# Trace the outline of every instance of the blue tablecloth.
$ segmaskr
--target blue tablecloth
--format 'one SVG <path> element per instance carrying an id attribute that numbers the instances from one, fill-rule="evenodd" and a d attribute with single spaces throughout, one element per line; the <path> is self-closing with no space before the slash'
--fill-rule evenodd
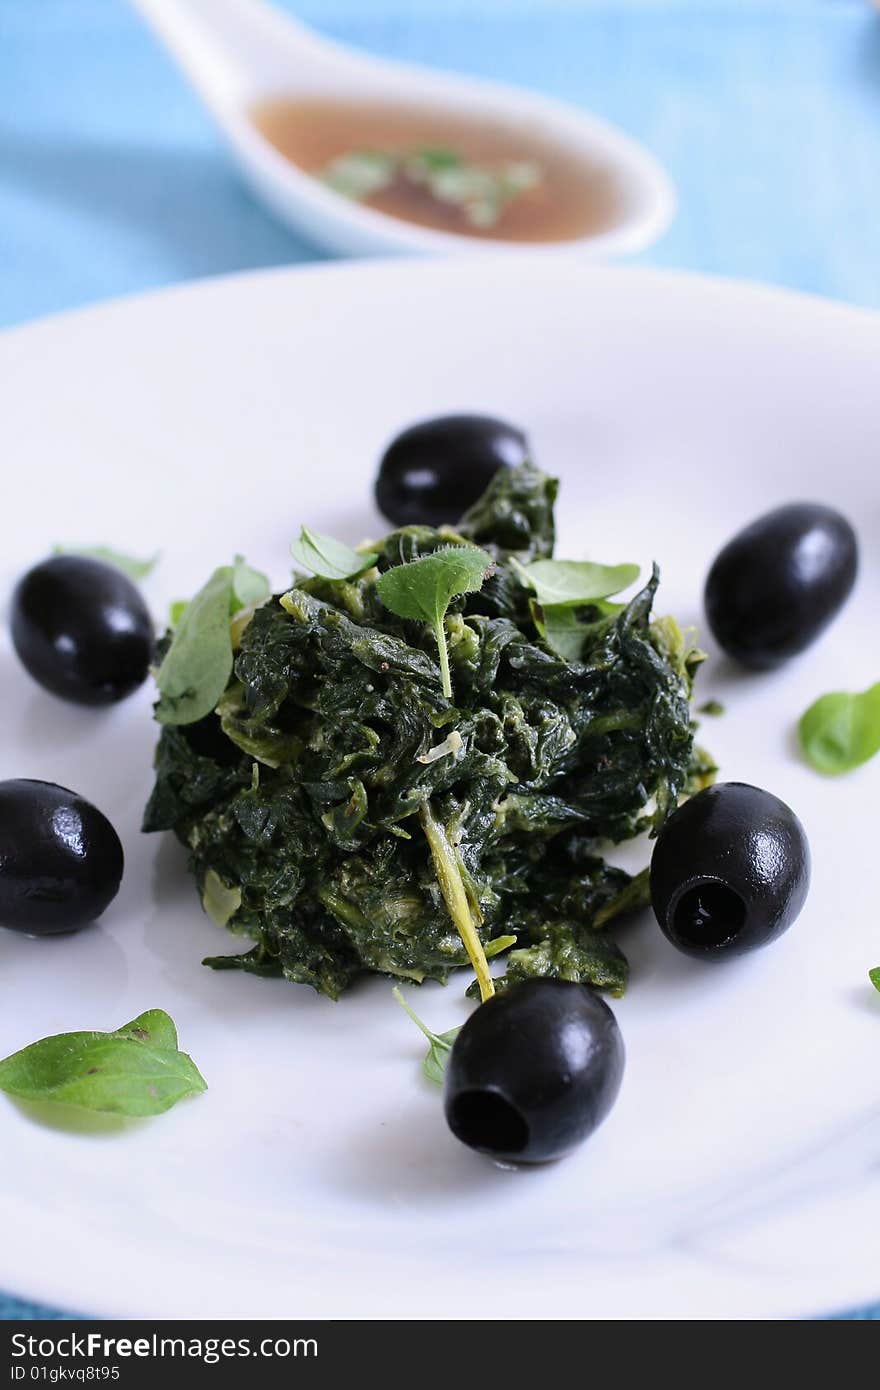
<path id="1" fill-rule="evenodd" d="M 532 86 L 593 109 L 624 127 L 652 148 L 671 172 L 680 195 L 680 216 L 662 243 L 638 259 L 644 262 L 767 280 L 880 309 L 880 17 L 865 0 L 276 0 L 299 17 L 370 51 Z M 273 222 L 245 193 L 220 151 L 199 107 L 159 47 L 121 0 L 0 0 L 0 326 L 97 300 L 225 271 L 316 259 L 319 253 Z M 61 1316 L 0 1297 L 0 1318 Z M 855 1316 L 880 1318 L 880 1307 Z"/>

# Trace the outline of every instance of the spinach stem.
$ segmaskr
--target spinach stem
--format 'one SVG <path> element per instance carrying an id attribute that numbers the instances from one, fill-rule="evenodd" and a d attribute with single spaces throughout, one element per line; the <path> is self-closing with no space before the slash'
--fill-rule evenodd
<path id="1" fill-rule="evenodd" d="M 444 829 L 434 815 L 430 801 L 424 801 L 419 814 L 431 852 L 439 884 L 449 913 L 467 952 L 478 982 L 482 1003 L 493 996 L 495 991 L 483 946 L 475 928 L 456 856 Z"/>
<path id="2" fill-rule="evenodd" d="M 443 692 L 447 699 L 452 699 L 452 688 L 447 643 L 444 623 L 442 619 L 435 628 L 435 634 L 438 646 Z"/>

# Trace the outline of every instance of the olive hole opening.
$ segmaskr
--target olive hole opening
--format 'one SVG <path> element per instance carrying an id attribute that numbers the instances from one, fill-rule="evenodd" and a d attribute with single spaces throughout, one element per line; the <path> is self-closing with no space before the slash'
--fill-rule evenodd
<path id="1" fill-rule="evenodd" d="M 723 946 L 735 938 L 746 924 L 747 910 L 743 899 L 731 888 L 723 883 L 711 880 L 693 885 L 684 891 L 674 905 L 671 915 L 671 929 L 676 940 L 685 945 L 701 948 Z"/>
<path id="2" fill-rule="evenodd" d="M 476 1090 L 460 1093 L 452 1102 L 447 1116 L 450 1127 L 455 1136 L 470 1147 L 486 1152 L 509 1155 L 524 1152 L 529 1141 L 529 1127 L 516 1108 L 496 1092 Z"/>

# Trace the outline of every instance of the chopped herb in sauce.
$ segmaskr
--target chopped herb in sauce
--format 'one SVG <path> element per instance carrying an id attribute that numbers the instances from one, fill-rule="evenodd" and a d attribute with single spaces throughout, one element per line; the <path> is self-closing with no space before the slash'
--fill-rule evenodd
<path id="1" fill-rule="evenodd" d="M 470 226 L 484 230 L 493 227 L 500 219 L 506 207 L 522 194 L 538 187 L 542 180 L 541 166 L 530 160 L 504 160 L 490 165 L 471 161 L 453 149 L 427 147 L 401 151 L 355 150 L 332 159 L 319 173 L 319 178 L 336 192 L 355 201 L 362 201 L 399 183 L 424 190 L 439 203 L 455 207 Z"/>

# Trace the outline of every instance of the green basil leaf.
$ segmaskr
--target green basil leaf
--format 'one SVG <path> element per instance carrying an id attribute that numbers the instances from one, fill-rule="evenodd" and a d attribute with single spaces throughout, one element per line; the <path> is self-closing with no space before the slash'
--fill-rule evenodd
<path id="1" fill-rule="evenodd" d="M 320 577 L 332 580 L 342 580 L 355 577 L 375 564 L 379 556 L 373 552 L 360 553 L 330 537 L 314 531 L 303 524 L 299 539 L 291 543 L 291 553 L 298 564 Z"/>
<path id="2" fill-rule="evenodd" d="M 56 1103 L 102 1113 L 131 1117 L 145 1117 L 163 1113 L 183 1097 L 206 1090 L 206 1083 L 189 1056 L 177 1050 L 175 1025 L 160 1011 L 150 1011 L 112 1033 L 89 1032 L 69 1033 L 45 1038 L 0 1061 L 0 1089 L 16 1099 Z"/>
<path id="3" fill-rule="evenodd" d="M 598 611 L 599 616 L 593 621 L 585 622 L 581 619 L 577 608 L 562 604 L 543 607 L 533 598 L 530 602 L 531 616 L 537 630 L 550 648 L 566 661 L 572 663 L 582 660 L 584 653 L 584 644 L 587 637 L 595 637 L 603 628 L 607 628 L 625 605 L 610 603 L 604 600 L 596 600 L 588 606 Z"/>
<path id="4" fill-rule="evenodd" d="M 869 971 L 869 977 L 871 982 L 878 991 L 880 991 L 880 966 Z"/>
<path id="5" fill-rule="evenodd" d="M 821 697 L 809 707 L 799 722 L 799 737 L 806 760 L 818 771 L 827 775 L 838 775 L 860 766 L 880 752 L 880 682 L 861 693 L 833 692 Z"/>
<path id="6" fill-rule="evenodd" d="M 570 663 L 579 661 L 583 652 L 584 634 L 584 626 L 578 617 L 576 609 L 563 605 L 549 605 L 545 608 L 534 599 L 531 603 L 532 619 L 539 634 L 555 653 Z"/>
<path id="7" fill-rule="evenodd" d="M 232 583 L 234 611 L 243 608 L 252 608 L 261 604 L 270 596 L 271 588 L 267 576 L 249 567 L 242 556 L 237 555 L 234 562 Z"/>
<path id="8" fill-rule="evenodd" d="M 118 569 L 136 583 L 145 579 L 153 571 L 160 557 L 159 551 L 149 558 L 141 559 L 128 555 L 105 546 L 85 547 L 68 547 L 57 545 L 53 548 L 55 554 L 73 554 L 95 559 Z"/>
<path id="9" fill-rule="evenodd" d="M 178 1036 L 176 1027 L 169 1015 L 162 1010 L 148 1010 L 134 1020 L 114 1032 L 116 1036 L 127 1037 L 150 1044 L 161 1049 L 178 1050 Z"/>
<path id="10" fill-rule="evenodd" d="M 639 576 L 639 566 L 632 564 L 606 566 L 590 562 L 560 561 L 539 559 L 526 566 L 513 562 L 524 583 L 533 590 L 538 603 L 544 608 L 563 606 L 582 606 L 618 593 L 632 584 Z"/>
<path id="11" fill-rule="evenodd" d="M 444 694 L 451 699 L 452 693 L 446 638 L 443 623 L 449 604 L 453 598 L 479 590 L 494 564 L 488 553 L 471 545 L 449 545 L 418 559 L 389 569 L 378 578 L 376 589 L 380 600 L 390 611 L 405 619 L 425 622 L 432 628 L 438 645 Z"/>
<path id="12" fill-rule="evenodd" d="M 156 674 L 156 681 L 160 695 L 154 715 L 160 723 L 181 725 L 195 722 L 212 712 L 224 691 L 232 671 L 233 653 L 230 629 L 230 611 L 234 596 L 232 567 L 226 566 L 217 569 L 203 587 L 185 607 L 169 648 Z"/>

